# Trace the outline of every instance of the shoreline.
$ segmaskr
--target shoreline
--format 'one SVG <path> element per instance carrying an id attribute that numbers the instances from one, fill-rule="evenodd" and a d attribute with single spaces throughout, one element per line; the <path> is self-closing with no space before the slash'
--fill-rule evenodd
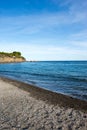
<path id="1" fill-rule="evenodd" d="M 0 62 L 0 64 L 6 64 L 17 63 L 23 63 L 28 61 L 16 61 L 18 62 L 15 61 L 13 62 Z"/>
<path id="2" fill-rule="evenodd" d="M 41 100 L 47 103 L 48 104 L 57 106 L 55 105 L 59 105 L 61 107 L 70 108 L 74 108 L 74 109 L 82 111 L 87 112 L 87 101 L 81 100 L 82 99 L 73 98 L 73 97 L 58 93 L 50 91 L 51 90 L 45 90 L 47 89 L 40 88 L 36 86 L 29 84 L 19 81 L 4 77 L 1 77 L 0 75 L 0 80 L 4 81 L 5 82 L 13 85 L 21 89 L 30 93 L 30 96 L 38 100 Z"/>
<path id="3" fill-rule="evenodd" d="M 87 130 L 87 113 L 86 108 L 87 102 L 86 102 L 79 100 L 73 99 L 70 97 L 63 95 L 54 93 L 40 88 L 17 81 L 5 78 L 0 78 L 0 130 Z M 80 105 L 79 106 L 79 107 L 76 106 Z M 74 106 L 72 105 L 75 104 Z M 69 104 L 70 102 L 70 106 Z"/>

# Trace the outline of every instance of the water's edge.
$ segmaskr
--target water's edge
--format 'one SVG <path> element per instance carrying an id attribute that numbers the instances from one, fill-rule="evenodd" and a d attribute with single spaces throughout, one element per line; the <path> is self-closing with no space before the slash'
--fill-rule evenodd
<path id="1" fill-rule="evenodd" d="M 67 109 L 67 107 L 72 108 L 86 112 L 87 112 L 87 101 L 82 100 L 78 99 L 65 95 L 58 93 L 43 89 L 44 88 L 40 88 L 36 86 L 29 84 L 19 81 L 4 77 L 1 77 L 0 75 L 0 80 L 4 80 L 3 81 L 13 85 L 25 91 L 29 92 L 31 96 L 37 99 L 42 100 L 49 104 L 57 105 L 58 104 L 60 106 L 66 107 Z"/>
<path id="2" fill-rule="evenodd" d="M 54 92 L 59 93 L 66 95 L 68 95 L 75 98 L 87 101 L 87 61 L 83 62 L 81 61 L 77 62 L 65 61 L 61 62 L 57 61 L 51 62 L 43 61 L 45 62 L 32 62 L 18 63 L 0 64 L 0 76 L 2 76 L 16 80 L 25 82 L 26 83 L 33 85 L 38 86 L 41 88 Z"/>

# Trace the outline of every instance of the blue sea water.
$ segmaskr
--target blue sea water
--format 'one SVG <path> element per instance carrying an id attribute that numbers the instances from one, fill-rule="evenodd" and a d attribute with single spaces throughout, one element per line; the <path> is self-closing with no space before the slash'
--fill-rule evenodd
<path id="1" fill-rule="evenodd" d="M 79 99 L 86 100 L 87 102 L 87 61 L 44 61 L 42 62 L 30 62 L 16 63 L 4 64 L 0 64 L 0 76 L 3 76 L 8 77 L 12 79 L 15 79 L 21 81 L 41 87 L 45 89 L 60 93 L 62 93 L 66 95 L 71 95 L 69 96 L 75 97 Z"/>

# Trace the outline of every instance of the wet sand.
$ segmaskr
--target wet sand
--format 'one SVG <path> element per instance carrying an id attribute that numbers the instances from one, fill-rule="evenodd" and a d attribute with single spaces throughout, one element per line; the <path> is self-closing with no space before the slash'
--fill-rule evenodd
<path id="1" fill-rule="evenodd" d="M 28 84 L 17 81 L 4 78 L 0 78 L 0 130 L 87 130 L 87 102 L 67 96 L 60 94 L 55 93 L 42 89 L 32 85 L 28 85 Z"/>

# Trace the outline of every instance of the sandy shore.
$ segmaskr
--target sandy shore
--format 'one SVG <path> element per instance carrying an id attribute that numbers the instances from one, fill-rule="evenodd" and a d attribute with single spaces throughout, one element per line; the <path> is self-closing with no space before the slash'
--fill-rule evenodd
<path id="1" fill-rule="evenodd" d="M 59 94 L 53 93 L 46 90 L 41 89 L 36 87 L 31 86 L 33 85 L 28 85 L 24 83 L 11 80 L 3 78 L 0 78 L 0 130 L 87 130 L 87 102 L 85 101 L 83 101 Z"/>

